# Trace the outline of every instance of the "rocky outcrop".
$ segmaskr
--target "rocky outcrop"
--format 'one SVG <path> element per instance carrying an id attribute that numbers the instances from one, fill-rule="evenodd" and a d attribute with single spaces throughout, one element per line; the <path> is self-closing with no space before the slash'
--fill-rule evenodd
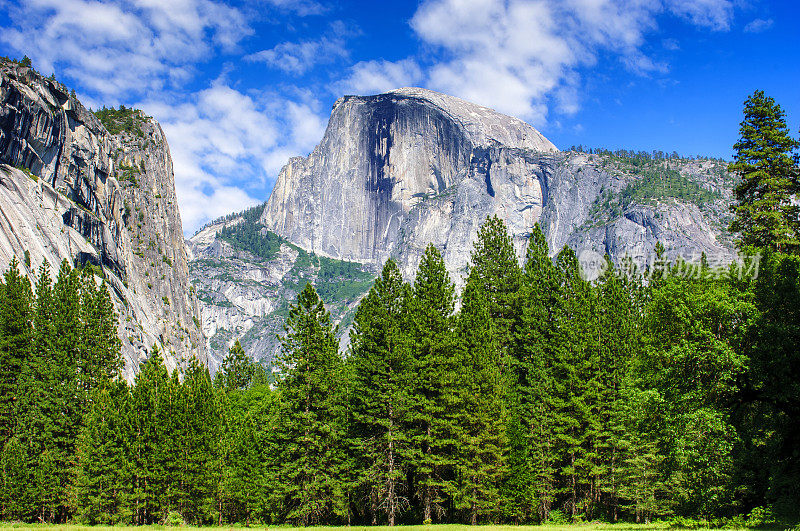
<path id="1" fill-rule="evenodd" d="M 566 244 L 578 251 L 589 250 L 618 259 L 627 254 L 644 263 L 659 239 L 671 256 L 703 252 L 730 257 L 732 253 L 720 221 L 729 197 L 729 187 L 717 192 L 714 201 L 703 203 L 703 209 L 690 198 L 655 197 L 623 205 L 619 212 L 604 212 L 604 201 L 611 196 L 616 201 L 627 187 L 643 177 L 611 156 L 561 152 L 530 125 L 479 106 L 435 92 L 413 88 L 368 97 L 348 96 L 336 101 L 323 140 L 308 157 L 291 159 L 281 172 L 260 220 L 265 226 L 303 248 L 335 258 L 378 264 L 390 256 L 398 257 L 405 274 L 412 276 L 420 255 L 430 241 L 442 249 L 449 271 L 459 283 L 466 269 L 477 229 L 489 215 L 498 215 L 507 223 L 521 254 L 534 223 L 541 223 L 553 253 Z M 704 187 L 716 186 L 704 169 L 685 160 L 653 161 Z"/>
<path id="2" fill-rule="evenodd" d="M 110 285 L 120 319 L 119 328 L 125 362 L 125 377 L 131 380 L 156 343 L 160 346 L 169 368 L 181 367 L 192 355 L 206 363 L 206 348 L 199 325 L 199 305 L 189 288 L 187 258 L 175 192 L 171 157 L 162 129 L 154 119 L 131 109 L 119 116 L 119 130 L 113 134 L 60 83 L 12 62 L 0 64 L 0 163 L 0 229 L 0 268 L 6 268 L 15 255 L 31 278 L 46 259 L 56 271 L 63 258 L 77 267 L 87 262 L 101 266 Z M 31 265 L 25 267 L 23 257 L 28 250 Z"/>
<path id="3" fill-rule="evenodd" d="M 222 360 L 235 340 L 239 340 L 246 352 L 259 362 L 269 365 L 281 349 L 278 335 L 282 333 L 290 305 L 296 302 L 298 293 L 310 281 L 322 296 L 335 324 L 340 325 L 338 333 L 346 345 L 349 324 L 358 301 L 370 288 L 376 272 L 368 267 L 321 259 L 284 240 L 280 243 L 272 256 L 266 257 L 255 254 L 245 246 L 233 242 L 220 235 L 223 228 L 244 224 L 257 225 L 257 217 L 235 215 L 209 224 L 186 242 L 190 260 L 189 271 L 192 285 L 200 298 L 202 330 L 208 339 L 209 365 L 214 370 Z M 344 266 L 345 273 L 330 271 Z M 268 229 L 261 227 L 261 231 L 266 237 Z"/>

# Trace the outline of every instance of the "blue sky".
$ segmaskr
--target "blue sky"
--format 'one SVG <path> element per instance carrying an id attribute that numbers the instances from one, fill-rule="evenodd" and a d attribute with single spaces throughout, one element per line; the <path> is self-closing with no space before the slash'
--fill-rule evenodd
<path id="1" fill-rule="evenodd" d="M 185 233 L 190 234 L 211 218 L 266 200 L 281 166 L 292 156 L 306 155 L 321 138 L 333 102 L 342 94 L 372 94 L 403 86 L 422 86 L 468 99 L 529 121 L 563 150 L 573 145 L 700 154 L 729 158 L 737 135 L 743 101 L 754 89 L 763 89 L 783 106 L 793 133 L 800 127 L 799 4 L 792 0 L 443 0 L 402 1 L 257 0 L 247 1 L 199 0 L 0 0 L 0 54 L 13 57 L 30 56 L 39 72 L 55 75 L 77 91 L 83 102 L 94 107 L 123 104 L 141 107 L 160 121 L 170 143 Z"/>

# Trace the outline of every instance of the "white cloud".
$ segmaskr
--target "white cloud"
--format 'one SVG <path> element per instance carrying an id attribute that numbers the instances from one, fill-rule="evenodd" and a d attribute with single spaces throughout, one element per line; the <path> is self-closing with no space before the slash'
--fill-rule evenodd
<path id="1" fill-rule="evenodd" d="M 744 27 L 744 31 L 748 33 L 759 33 L 767 30 L 771 28 L 774 22 L 773 19 L 755 19 L 750 22 Z"/>
<path id="2" fill-rule="evenodd" d="M 294 12 L 301 16 L 320 15 L 326 13 L 329 9 L 319 2 L 312 0 L 261 0 L 264 4 L 284 10 Z"/>
<path id="3" fill-rule="evenodd" d="M 103 2 L 92 0 L 29 0 L 9 9 L 13 26 L 1 28 L 0 39 L 21 53 L 28 54 L 41 72 L 56 72 L 59 76 L 78 80 L 82 86 L 109 101 L 160 90 L 167 86 L 178 86 L 190 77 L 194 64 L 204 61 L 215 49 L 232 50 L 241 38 L 253 32 L 238 9 L 213 0 L 111 0 Z"/>
<path id="4" fill-rule="evenodd" d="M 398 61 L 377 60 L 360 62 L 351 67 L 346 78 L 333 85 L 332 90 L 340 94 L 375 94 L 402 87 L 418 85 L 424 80 L 423 71 L 415 60 L 409 58 Z"/>
<path id="5" fill-rule="evenodd" d="M 156 100 L 142 102 L 139 106 L 159 120 L 168 139 L 174 164 L 176 187 L 185 233 L 192 233 L 204 223 L 221 215 L 240 210 L 263 200 L 271 185 L 270 180 L 291 156 L 308 152 L 321 137 L 324 125 L 316 112 L 315 102 L 298 102 L 258 93 L 244 94 L 219 79 L 210 87 L 190 96 L 186 102 L 179 104 Z"/>
<path id="6" fill-rule="evenodd" d="M 733 4 L 728 0 L 668 0 L 666 3 L 669 10 L 673 13 L 686 18 L 692 23 L 698 26 L 720 31 L 729 30 L 733 17 Z"/>
<path id="7" fill-rule="evenodd" d="M 561 112 L 571 114 L 579 109 L 580 67 L 595 65 L 600 54 L 611 52 L 629 69 L 643 75 L 666 72 L 669 66 L 643 52 L 647 35 L 657 29 L 658 16 L 667 15 L 678 16 L 701 28 L 716 30 L 729 29 L 733 15 L 733 0 L 425 0 L 412 18 L 411 26 L 425 46 L 426 53 L 432 51 L 440 58 L 424 71 L 424 84 L 430 88 L 456 95 L 536 123 L 543 123 L 552 104 Z M 371 62 L 356 66 L 349 79 L 352 86 L 384 87 L 390 64 Z M 362 83 L 353 82 L 360 77 L 366 80 Z"/>
<path id="8" fill-rule="evenodd" d="M 324 36 L 317 40 L 309 40 L 297 42 L 283 42 L 268 50 L 264 50 L 245 56 L 245 61 L 260 62 L 288 73 L 300 75 L 304 74 L 316 65 L 328 63 L 348 55 L 345 40 L 340 34 L 331 36 Z"/>

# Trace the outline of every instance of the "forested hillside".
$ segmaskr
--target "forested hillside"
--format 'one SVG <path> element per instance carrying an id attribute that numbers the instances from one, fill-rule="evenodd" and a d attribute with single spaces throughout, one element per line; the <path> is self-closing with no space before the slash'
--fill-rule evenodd
<path id="1" fill-rule="evenodd" d="M 239 522 L 292 523 L 519 522 L 596 519 L 648 521 L 668 516 L 733 518 L 763 506 L 762 516 L 791 514 L 795 510 L 798 431 L 792 420 L 797 402 L 794 349 L 775 350 L 796 343 L 800 261 L 794 255 L 768 254 L 758 268 L 753 258 L 727 270 L 662 262 L 636 274 L 610 266 L 594 284 L 583 279 L 575 254 L 565 247 L 553 263 L 537 226 L 523 264 L 517 263 L 508 233 L 500 220 L 492 217 L 480 231 L 460 311 L 454 312 L 456 292 L 436 248 L 427 248 L 413 285 L 406 284 L 391 260 L 356 312 L 350 355 L 341 359 L 330 316 L 309 284 L 289 310 L 278 382 L 270 388 L 266 374 L 235 346 L 213 382 L 205 368 L 195 365 L 181 377 L 169 374 L 155 352 L 131 386 L 105 377 L 84 384 L 79 366 L 63 368 L 84 396 L 65 432 L 40 442 L 41 432 L 26 431 L 27 400 L 8 400 L 2 502 L 5 519 L 151 523 L 170 517 L 197 523 Z M 21 339 L 35 345 L 24 366 L 42 358 L 39 335 L 26 336 L 29 326 L 3 328 L 3 346 Z M 20 306 L 18 282 L 10 271 L 4 283 L 3 304 Z M 28 314 L 35 321 L 43 294 Z"/>
<path id="2" fill-rule="evenodd" d="M 464 288 L 458 291 L 439 248 L 428 244 L 409 284 L 391 258 L 355 310 L 347 353 L 341 356 L 333 318 L 311 282 L 306 282 L 286 312 L 276 381 L 235 342 L 214 378 L 196 360 L 170 374 L 156 346 L 131 385 L 120 377 L 120 346 L 107 286 L 91 265 L 80 272 L 63 263 L 54 285 L 45 265 L 33 287 L 14 260 L 0 283 L 0 511 L 4 520 L 99 523 L 285 524 L 516 523 L 671 520 L 675 525 L 792 526 L 800 519 L 800 383 L 800 209 L 794 200 L 800 189 L 795 153 L 800 143 L 790 136 L 782 109 L 760 91 L 748 98 L 731 169 L 738 175 L 731 227 L 742 254 L 728 267 L 712 267 L 704 254 L 696 263 L 668 260 L 660 242 L 644 268 L 624 260 L 617 266 L 607 257 L 592 282 L 571 248 L 563 246 L 552 259 L 543 230 L 535 224 L 520 262 L 507 226 L 498 216 L 487 217 L 473 242 Z M 351 266 L 307 255 L 319 280 L 352 273 Z M 271 252 L 269 233 L 224 227 L 231 245 L 266 238 L 265 253 Z"/>

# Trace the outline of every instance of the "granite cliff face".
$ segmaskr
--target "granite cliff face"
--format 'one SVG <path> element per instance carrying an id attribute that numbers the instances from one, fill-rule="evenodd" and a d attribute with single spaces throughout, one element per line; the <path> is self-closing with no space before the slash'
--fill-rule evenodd
<path id="1" fill-rule="evenodd" d="M 291 159 L 280 173 L 261 220 L 265 226 L 304 248 L 333 257 L 356 261 L 381 262 L 396 251 L 406 220 L 415 206 L 450 191 L 486 159 L 489 149 L 505 147 L 530 153 L 554 153 L 558 150 L 532 127 L 520 121 L 458 99 L 422 89 L 402 89 L 385 94 L 368 97 L 343 97 L 335 103 L 324 139 L 308 157 Z M 525 189 L 521 194 L 542 193 Z M 484 187 L 493 188 L 487 180 Z"/>
<path id="2" fill-rule="evenodd" d="M 664 244 L 670 257 L 698 258 L 701 251 L 718 260 L 730 260 L 734 253 L 726 230 L 733 181 L 723 161 L 621 153 L 562 152 L 528 124 L 456 98 L 423 89 L 406 88 L 371 97 L 347 96 L 336 101 L 323 139 L 308 157 L 292 158 L 282 170 L 259 219 L 247 220 L 240 215 L 209 225 L 191 239 L 190 275 L 201 296 L 203 326 L 215 357 L 222 358 L 232 340 L 240 337 L 248 353 L 268 362 L 277 349 L 274 337 L 284 319 L 280 310 L 297 297 L 294 289 L 300 278 L 318 282 L 313 269 L 296 268 L 292 247 L 319 255 L 363 264 L 363 270 L 375 274 L 390 255 L 398 260 L 406 278 L 412 278 L 425 245 L 432 242 L 441 249 L 452 278 L 462 284 L 478 228 L 489 215 L 499 215 L 509 227 L 521 257 L 532 227 L 539 221 L 554 254 L 566 244 L 581 254 L 611 255 L 616 261 L 626 255 L 643 264 L 651 257 L 657 240 Z M 260 261 L 218 236 L 225 225 L 250 222 L 265 234 L 275 233 L 286 241 L 272 260 Z M 333 307 L 343 329 L 347 327 L 355 301 L 329 297 L 323 299 Z"/>
<path id="3" fill-rule="evenodd" d="M 183 365 L 193 354 L 206 363 L 206 346 L 199 327 L 199 305 L 189 288 L 187 259 L 175 193 L 171 158 L 164 134 L 157 122 L 139 111 L 128 110 L 106 117 L 114 135 L 61 84 L 13 62 L 0 64 L 0 241 L 0 268 L 5 269 L 15 255 L 31 280 L 45 259 L 55 272 L 64 258 L 77 267 L 87 263 L 102 266 L 119 314 L 126 378 L 132 379 L 156 342 L 160 346 L 169 369 Z M 30 267 L 23 262 L 25 250 L 30 254 Z"/>
<path id="4" fill-rule="evenodd" d="M 497 214 L 507 223 L 521 254 L 534 223 L 541 223 L 553 253 L 565 245 L 618 258 L 628 254 L 645 261 L 659 239 L 672 255 L 702 253 L 731 256 L 730 246 L 720 240 L 721 231 L 712 227 L 724 210 L 726 195 L 723 184 L 709 182 L 705 173 L 716 163 L 710 160 L 707 168 L 668 158 L 659 163 L 664 169 L 674 171 L 704 190 L 714 186 L 719 208 L 709 207 L 704 214 L 695 202 L 668 197 L 655 197 L 627 203 L 615 216 L 597 217 L 599 205 L 610 195 L 615 197 L 642 178 L 610 155 L 602 156 L 560 151 L 528 124 L 452 97 L 422 89 L 408 88 L 370 97 L 347 96 L 336 102 L 323 140 L 308 157 L 291 159 L 281 172 L 261 218 L 264 226 L 303 248 L 332 257 L 379 264 L 391 255 L 399 259 L 405 274 L 412 275 L 422 251 L 430 241 L 442 249 L 449 270 L 460 283 L 478 228 L 488 216 Z"/>

